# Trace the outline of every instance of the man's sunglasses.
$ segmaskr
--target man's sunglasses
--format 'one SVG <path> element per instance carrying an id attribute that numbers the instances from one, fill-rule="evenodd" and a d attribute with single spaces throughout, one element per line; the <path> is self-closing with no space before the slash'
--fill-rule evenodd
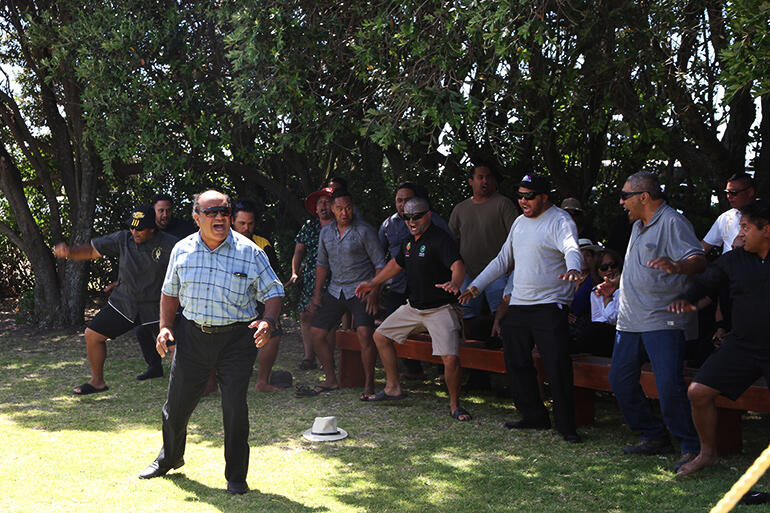
<path id="1" fill-rule="evenodd" d="M 143 231 L 147 228 L 143 227 L 132 227 L 130 228 L 132 231 L 141 232 Z"/>
<path id="2" fill-rule="evenodd" d="M 522 199 L 530 201 L 534 200 L 541 193 L 535 192 L 517 192 L 517 198 Z"/>
<path id="3" fill-rule="evenodd" d="M 425 216 L 428 212 L 429 211 L 422 211 L 424 212 L 410 213 L 412 214 L 406 213 L 403 214 L 403 218 L 407 221 L 419 220 L 420 219 Z"/>
<path id="4" fill-rule="evenodd" d="M 212 218 L 216 218 L 219 213 L 224 217 L 231 217 L 231 209 L 226 206 L 216 206 L 214 207 L 210 207 L 203 209 L 199 209 L 198 212 L 203 213 L 207 217 Z"/>
<path id="5" fill-rule="evenodd" d="M 614 263 L 603 264 L 598 267 L 599 270 L 605 272 L 603 271 L 607 271 L 611 269 L 616 269 L 620 266 L 618 264 L 613 262 Z"/>
<path id="6" fill-rule="evenodd" d="M 746 188 L 738 190 L 724 190 L 724 193 L 728 196 L 735 196 L 749 189 L 751 187 L 746 187 Z"/>
<path id="7" fill-rule="evenodd" d="M 644 193 L 649 191 L 625 191 L 621 190 L 619 194 L 622 201 L 623 200 L 624 201 L 633 196 L 636 195 Z"/>

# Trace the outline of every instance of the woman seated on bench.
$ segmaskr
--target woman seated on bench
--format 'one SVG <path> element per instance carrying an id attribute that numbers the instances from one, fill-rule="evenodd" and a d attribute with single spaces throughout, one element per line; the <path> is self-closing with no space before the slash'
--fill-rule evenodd
<path id="1" fill-rule="evenodd" d="M 585 344 L 587 352 L 599 356 L 611 357 L 615 336 L 615 326 L 617 321 L 618 311 L 620 274 L 622 270 L 622 258 L 616 251 L 609 249 L 603 249 L 595 260 L 595 271 L 601 280 L 614 284 L 612 291 L 609 295 L 600 295 L 597 290 L 591 297 L 591 328 Z"/>

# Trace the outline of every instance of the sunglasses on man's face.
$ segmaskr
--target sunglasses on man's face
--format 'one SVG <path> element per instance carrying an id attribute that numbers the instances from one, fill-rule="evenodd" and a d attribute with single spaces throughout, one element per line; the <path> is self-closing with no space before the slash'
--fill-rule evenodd
<path id="1" fill-rule="evenodd" d="M 132 226 L 131 231 L 141 232 L 145 230 L 147 228 L 141 227 L 133 227 Z"/>
<path id="2" fill-rule="evenodd" d="M 226 206 L 216 206 L 214 207 L 210 207 L 203 209 L 199 210 L 199 212 L 204 214 L 207 217 L 212 218 L 216 218 L 219 213 L 224 217 L 231 217 L 231 209 Z"/>
<path id="3" fill-rule="evenodd" d="M 727 196 L 735 196 L 749 189 L 749 187 L 746 188 L 737 190 L 726 190 L 724 191 Z"/>
<path id="4" fill-rule="evenodd" d="M 598 267 L 599 270 L 605 272 L 611 269 L 616 269 L 619 267 L 617 263 L 613 262 L 611 263 L 603 264 Z"/>
<path id="5" fill-rule="evenodd" d="M 517 192 L 517 195 L 518 199 L 522 199 L 530 201 L 534 200 L 540 193 L 536 192 Z"/>
<path id="6" fill-rule="evenodd" d="M 635 195 L 641 194 L 648 191 L 625 191 L 621 190 L 619 194 L 622 201 L 623 200 L 624 201 Z"/>
<path id="7" fill-rule="evenodd" d="M 407 213 L 403 214 L 403 218 L 407 221 L 419 220 L 420 219 L 425 216 L 428 212 L 429 211 L 422 211 L 424 212 L 411 213 Z"/>

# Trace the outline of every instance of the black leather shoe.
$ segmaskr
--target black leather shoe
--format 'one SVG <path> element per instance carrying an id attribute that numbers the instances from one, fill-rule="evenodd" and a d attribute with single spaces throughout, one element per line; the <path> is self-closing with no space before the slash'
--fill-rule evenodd
<path id="1" fill-rule="evenodd" d="M 249 488 L 246 482 L 232 482 L 228 481 L 226 492 L 232 495 L 240 495 L 249 492 Z"/>
<path id="2" fill-rule="evenodd" d="M 518 421 L 509 421 L 505 422 L 504 426 L 509 429 L 527 429 L 546 430 L 551 428 L 551 424 L 549 419 L 537 421 L 527 419 L 523 419 Z"/>
<path id="3" fill-rule="evenodd" d="M 649 440 L 642 440 L 636 444 L 632 445 L 627 445 L 623 450 L 623 454 L 631 454 L 648 455 L 663 454 L 673 452 L 673 447 L 669 438 L 667 436 Z"/>
<path id="4" fill-rule="evenodd" d="M 172 468 L 177 469 L 184 465 L 184 459 L 182 458 L 175 463 L 171 468 L 167 467 L 162 467 L 158 464 L 157 460 L 152 462 L 150 465 L 139 474 L 139 479 L 149 479 L 162 476 L 168 473 Z"/>
<path id="5" fill-rule="evenodd" d="M 164 373 L 162 367 L 157 368 L 153 367 L 148 367 L 146 371 L 136 376 L 137 380 L 141 381 L 154 378 L 162 377 Z"/>

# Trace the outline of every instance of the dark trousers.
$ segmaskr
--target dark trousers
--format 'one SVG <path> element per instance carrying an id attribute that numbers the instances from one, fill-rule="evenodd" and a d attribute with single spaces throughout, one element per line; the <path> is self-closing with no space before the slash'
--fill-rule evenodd
<path id="1" fill-rule="evenodd" d="M 143 357 L 149 367 L 157 369 L 162 367 L 162 360 L 156 349 L 156 339 L 159 329 L 159 323 L 144 325 L 140 325 L 135 328 L 135 335 L 139 344 Z"/>
<path id="2" fill-rule="evenodd" d="M 175 335 L 176 347 L 170 373 L 168 396 L 162 410 L 163 428 L 163 447 L 157 459 L 160 467 L 170 468 L 184 455 L 188 421 L 202 396 L 211 371 L 215 369 L 221 393 L 225 439 L 225 478 L 230 482 L 245 482 L 248 470 L 249 456 L 248 436 L 249 430 L 247 399 L 247 391 L 257 352 L 253 338 L 253 332 L 244 323 L 227 332 L 210 334 L 203 333 L 190 322 L 184 318 L 178 325 Z"/>
<path id="3" fill-rule="evenodd" d="M 576 433 L 572 363 L 569 353 L 569 332 L 566 306 L 562 309 L 556 304 L 520 306 L 511 304 L 502 325 L 505 363 L 510 389 L 514 403 L 524 419 L 536 422 L 548 421 L 548 413 L 542 401 L 536 372 L 531 355 L 532 349 L 536 345 L 540 354 L 550 385 L 553 400 L 554 420 L 557 430 L 564 435 Z"/>

